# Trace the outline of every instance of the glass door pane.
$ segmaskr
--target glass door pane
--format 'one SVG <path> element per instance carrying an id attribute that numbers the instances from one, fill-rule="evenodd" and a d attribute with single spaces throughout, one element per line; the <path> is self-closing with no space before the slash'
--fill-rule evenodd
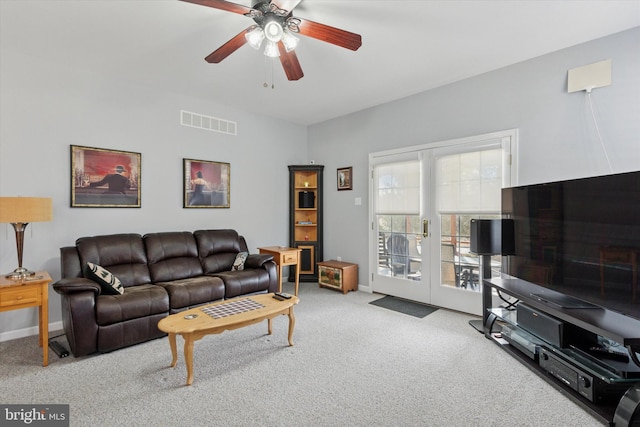
<path id="1" fill-rule="evenodd" d="M 416 215 L 403 215 L 381 214 L 376 216 L 378 228 L 378 274 L 414 280 L 420 280 L 422 274 L 420 217 Z"/>
<path id="2" fill-rule="evenodd" d="M 431 234 L 435 237 L 431 241 L 432 265 L 440 265 L 439 269 L 432 270 L 430 284 L 431 304 L 469 313 L 481 314 L 481 282 L 479 256 L 470 252 L 470 223 L 472 218 L 479 219 L 500 218 L 501 202 L 501 190 L 503 183 L 503 145 L 501 139 L 493 139 L 434 149 L 431 154 L 431 173 L 435 184 L 433 189 L 434 201 L 430 216 L 437 219 Z M 500 270 L 500 256 L 495 261 L 496 272 Z"/>
<path id="3" fill-rule="evenodd" d="M 441 225 L 441 253 L 442 285 L 478 292 L 481 292 L 480 281 L 480 270 L 479 255 L 470 252 L 470 225 L 471 219 L 499 219 L 501 215 L 444 213 L 440 215 Z M 495 255 L 492 260 L 492 270 L 494 275 L 498 275 L 500 271 L 500 255 Z"/>
<path id="4" fill-rule="evenodd" d="M 372 291 L 423 302 L 428 302 L 428 287 L 423 281 L 425 268 L 422 238 L 423 239 L 421 208 L 424 192 L 422 181 L 422 164 L 416 152 L 412 155 L 396 157 L 386 156 L 373 166 L 372 181 L 373 208 L 372 231 L 376 239 L 376 247 L 374 271 L 372 275 Z"/>

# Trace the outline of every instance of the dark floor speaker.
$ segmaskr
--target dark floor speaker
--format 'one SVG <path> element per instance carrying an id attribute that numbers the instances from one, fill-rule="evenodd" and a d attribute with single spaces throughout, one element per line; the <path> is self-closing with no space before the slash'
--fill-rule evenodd
<path id="1" fill-rule="evenodd" d="M 514 248 L 515 244 L 514 237 L 514 227 L 513 220 L 509 219 L 472 219 L 470 223 L 470 252 L 482 255 L 499 255 L 497 254 L 507 255 L 514 254 Z"/>

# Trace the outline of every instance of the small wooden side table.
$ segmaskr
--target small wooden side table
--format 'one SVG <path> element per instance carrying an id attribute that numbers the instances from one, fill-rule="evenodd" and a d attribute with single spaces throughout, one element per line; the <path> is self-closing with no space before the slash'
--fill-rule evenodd
<path id="1" fill-rule="evenodd" d="M 0 312 L 32 307 L 38 307 L 39 321 L 39 345 L 43 350 L 43 366 L 48 366 L 48 286 L 52 280 L 49 274 L 45 271 L 38 271 L 35 275 L 21 279 L 15 280 L 9 279 L 3 276 L 0 277 Z"/>
<path id="2" fill-rule="evenodd" d="M 264 254 L 273 255 L 274 261 L 277 265 L 277 271 L 279 283 L 278 291 L 282 292 L 282 267 L 289 265 L 296 265 L 295 288 L 295 295 L 298 296 L 300 263 L 300 258 L 301 249 L 281 246 L 271 246 L 267 247 L 258 248 L 260 254 Z"/>

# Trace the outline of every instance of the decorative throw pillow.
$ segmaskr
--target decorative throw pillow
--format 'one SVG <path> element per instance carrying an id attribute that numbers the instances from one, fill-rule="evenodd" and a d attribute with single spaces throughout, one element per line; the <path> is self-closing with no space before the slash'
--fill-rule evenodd
<path id="1" fill-rule="evenodd" d="M 248 252 L 239 252 L 236 257 L 231 270 L 233 271 L 237 271 L 244 270 L 244 264 L 247 258 L 248 254 Z"/>
<path id="2" fill-rule="evenodd" d="M 124 293 L 124 288 L 120 280 L 107 270 L 100 266 L 87 261 L 86 273 L 87 277 L 99 283 L 104 293 L 112 295 L 120 295 Z"/>

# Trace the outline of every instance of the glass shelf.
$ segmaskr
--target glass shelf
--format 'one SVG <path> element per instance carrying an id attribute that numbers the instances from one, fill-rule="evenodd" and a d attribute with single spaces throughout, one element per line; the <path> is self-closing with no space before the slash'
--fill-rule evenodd
<path id="1" fill-rule="evenodd" d="M 636 377 L 628 378 L 619 374 L 625 366 L 624 362 L 620 362 L 598 359 L 582 350 L 574 347 L 564 348 L 558 347 L 518 326 L 516 310 L 510 310 L 500 307 L 494 307 L 487 310 L 499 320 L 509 325 L 513 331 L 517 331 L 518 336 L 526 340 L 533 345 L 541 345 L 549 351 L 562 359 L 569 361 L 577 367 L 586 371 L 609 384 L 616 383 L 625 383 L 632 384 L 640 381 L 640 378 Z M 635 367 L 635 365 L 630 359 L 628 366 Z M 620 350 L 624 350 L 624 346 L 620 346 Z M 619 365 L 620 369 L 615 368 Z"/>

